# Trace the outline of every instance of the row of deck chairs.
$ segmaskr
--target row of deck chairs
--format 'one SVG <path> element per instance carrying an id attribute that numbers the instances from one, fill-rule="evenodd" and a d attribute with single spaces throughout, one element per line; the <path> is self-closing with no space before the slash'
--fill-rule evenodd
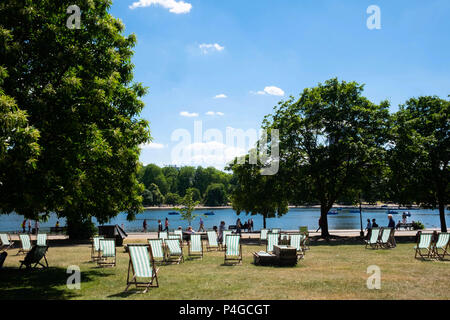
<path id="1" fill-rule="evenodd" d="M 421 233 L 419 237 L 418 244 L 414 247 L 415 251 L 415 258 L 421 257 L 423 259 L 437 259 L 444 260 L 445 256 L 450 256 L 450 233 L 445 233 L 443 232 L 438 235 L 437 241 L 433 241 L 433 233 Z"/>
<path id="2" fill-rule="evenodd" d="M 48 250 L 47 239 L 47 234 L 43 233 L 39 233 L 36 238 L 35 244 L 33 245 L 29 234 L 19 234 L 20 247 L 16 255 L 22 254 L 26 254 L 24 260 L 18 261 L 21 263 L 19 269 L 25 266 L 27 269 L 32 268 L 37 268 L 37 266 L 41 266 L 43 268 L 48 268 L 48 262 L 46 256 Z M 14 243 L 11 239 L 9 235 L 5 233 L 0 233 L 1 246 L 1 250 L 9 250 L 14 248 Z"/>
<path id="3" fill-rule="evenodd" d="M 373 228 L 372 227 L 370 236 L 368 240 L 366 240 L 366 244 L 365 249 L 370 248 L 375 249 L 382 248 L 387 249 L 396 247 L 395 237 L 394 236 L 395 232 L 395 228 Z"/>

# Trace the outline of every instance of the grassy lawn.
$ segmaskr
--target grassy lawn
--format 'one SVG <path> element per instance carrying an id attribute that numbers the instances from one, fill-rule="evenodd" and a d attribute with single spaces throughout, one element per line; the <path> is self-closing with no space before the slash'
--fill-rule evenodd
<path id="1" fill-rule="evenodd" d="M 230 266 L 223 266 L 223 252 L 207 252 L 203 260 L 188 260 L 179 265 L 161 265 L 159 273 L 159 288 L 154 288 L 144 295 L 133 289 L 125 293 L 128 262 L 128 255 L 123 248 L 117 248 L 118 259 L 116 268 L 97 268 L 96 264 L 90 262 L 90 246 L 84 245 L 50 247 L 47 257 L 50 265 L 50 269 L 30 271 L 18 270 L 19 260 L 23 259 L 24 255 L 16 256 L 17 249 L 9 251 L 4 267 L 0 272 L 0 299 L 207 299 L 403 299 L 450 299 L 450 261 L 422 261 L 414 259 L 413 244 L 398 244 L 397 248 L 389 250 L 366 250 L 363 245 L 313 245 L 304 258 L 296 267 L 266 267 L 254 266 L 251 252 L 264 250 L 263 246 L 243 245 L 244 259 L 242 265 Z M 66 286 L 67 275 L 66 270 L 69 265 L 78 265 L 82 272 L 81 290 L 69 290 Z M 366 272 L 369 265 L 378 265 L 381 269 L 381 290 L 368 290 L 365 282 L 369 276 Z"/>

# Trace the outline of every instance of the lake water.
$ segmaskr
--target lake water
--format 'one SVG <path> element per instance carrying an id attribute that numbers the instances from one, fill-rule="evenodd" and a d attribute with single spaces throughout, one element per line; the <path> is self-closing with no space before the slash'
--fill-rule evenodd
<path id="1" fill-rule="evenodd" d="M 180 215 L 169 215 L 168 213 L 174 211 L 172 208 L 165 210 L 146 210 L 141 214 L 137 215 L 137 220 L 130 222 L 126 220 L 126 213 L 121 213 L 107 224 L 113 224 L 124 225 L 126 231 L 131 232 L 142 231 L 143 220 L 147 219 L 147 230 L 156 232 L 159 218 L 164 224 L 165 217 L 169 217 L 169 230 L 177 229 L 179 225 L 184 229 L 188 226 L 188 222 L 181 219 Z M 307 226 L 311 229 L 317 229 L 320 213 L 319 209 L 313 208 L 291 208 L 288 213 L 280 218 L 275 218 L 267 219 L 267 228 L 281 228 L 284 230 L 296 230 L 300 226 Z M 263 220 L 261 215 L 252 216 L 242 213 L 238 216 L 234 210 L 230 209 L 219 209 L 211 210 L 196 210 L 194 214 L 202 214 L 209 211 L 213 211 L 216 215 L 203 217 L 206 229 L 210 229 L 214 226 L 219 226 L 221 220 L 225 221 L 226 226 L 234 225 L 239 217 L 243 223 L 251 217 L 254 222 L 254 229 L 258 230 L 263 227 Z M 337 230 L 342 229 L 360 229 L 360 223 L 359 210 L 355 209 L 343 209 L 338 211 L 338 215 L 328 215 L 329 228 Z M 415 209 L 410 209 L 411 217 L 408 217 L 408 221 L 419 221 L 423 223 L 426 228 L 440 228 L 440 222 L 438 210 Z M 16 232 L 21 230 L 20 226 L 23 220 L 23 216 L 14 213 L 9 215 L 0 215 L 0 231 Z M 388 221 L 387 214 L 387 210 L 369 210 L 362 211 L 363 225 L 365 229 L 367 218 L 371 219 L 375 218 L 380 227 L 387 225 Z M 50 227 L 54 226 L 57 220 L 56 215 L 51 215 L 49 221 L 40 223 L 40 227 L 42 231 L 49 231 Z M 396 222 L 401 219 L 401 213 L 406 210 L 396 210 L 400 214 L 392 216 Z M 197 217 L 192 224 L 194 229 L 197 230 L 199 226 L 199 218 Z M 446 220 L 448 225 L 450 221 L 450 211 L 446 210 Z M 60 219 L 60 225 L 65 227 L 65 219 Z"/>

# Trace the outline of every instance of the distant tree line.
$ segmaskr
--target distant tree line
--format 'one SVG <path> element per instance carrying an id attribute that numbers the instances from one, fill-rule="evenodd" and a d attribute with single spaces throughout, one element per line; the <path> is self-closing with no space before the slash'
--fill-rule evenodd
<path id="1" fill-rule="evenodd" d="M 188 191 L 192 192 L 193 201 L 200 201 L 200 203 L 209 206 L 216 206 L 227 205 L 229 201 L 229 196 L 235 184 L 235 180 L 231 174 L 219 170 L 213 167 L 204 168 L 200 166 L 196 168 L 191 166 L 179 167 L 167 166 L 162 168 L 155 164 L 151 164 L 141 167 L 138 171 L 138 179 L 145 187 L 142 197 L 144 206 L 177 205 L 182 204 L 182 199 Z"/>

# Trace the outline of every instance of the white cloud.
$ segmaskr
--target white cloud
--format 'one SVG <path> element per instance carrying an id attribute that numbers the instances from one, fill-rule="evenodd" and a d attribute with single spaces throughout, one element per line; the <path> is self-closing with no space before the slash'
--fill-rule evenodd
<path id="1" fill-rule="evenodd" d="M 227 98 L 227 95 L 223 94 L 219 94 L 215 96 L 214 99 L 223 99 Z"/>
<path id="2" fill-rule="evenodd" d="M 284 96 L 285 94 L 285 92 L 281 89 L 277 87 L 273 86 L 266 86 L 263 91 L 259 91 L 255 92 L 251 91 L 251 93 L 258 95 L 269 95 L 280 96 Z"/>
<path id="3" fill-rule="evenodd" d="M 207 54 L 215 51 L 219 51 L 219 52 L 224 50 L 226 48 L 216 43 L 214 44 L 200 44 L 199 47 L 203 54 Z"/>
<path id="4" fill-rule="evenodd" d="M 219 116 L 223 116 L 225 114 L 221 112 L 219 112 L 209 111 L 205 113 L 206 115 L 211 116 L 215 116 L 215 115 Z"/>
<path id="5" fill-rule="evenodd" d="M 186 111 L 182 111 L 181 113 L 180 111 L 180 115 L 184 117 L 197 117 L 200 115 L 197 113 L 191 113 Z"/>
<path id="6" fill-rule="evenodd" d="M 147 7 L 153 5 L 159 5 L 167 9 L 172 13 L 177 14 L 182 14 L 189 13 L 192 8 L 192 5 L 183 1 L 169 0 L 140 0 L 136 2 L 135 2 L 128 8 L 133 9 L 140 7 Z"/>
<path id="7" fill-rule="evenodd" d="M 163 149 L 165 146 L 162 144 L 150 142 L 150 143 L 145 144 L 141 144 L 140 147 L 142 149 L 152 149 L 150 150 L 159 149 Z"/>

